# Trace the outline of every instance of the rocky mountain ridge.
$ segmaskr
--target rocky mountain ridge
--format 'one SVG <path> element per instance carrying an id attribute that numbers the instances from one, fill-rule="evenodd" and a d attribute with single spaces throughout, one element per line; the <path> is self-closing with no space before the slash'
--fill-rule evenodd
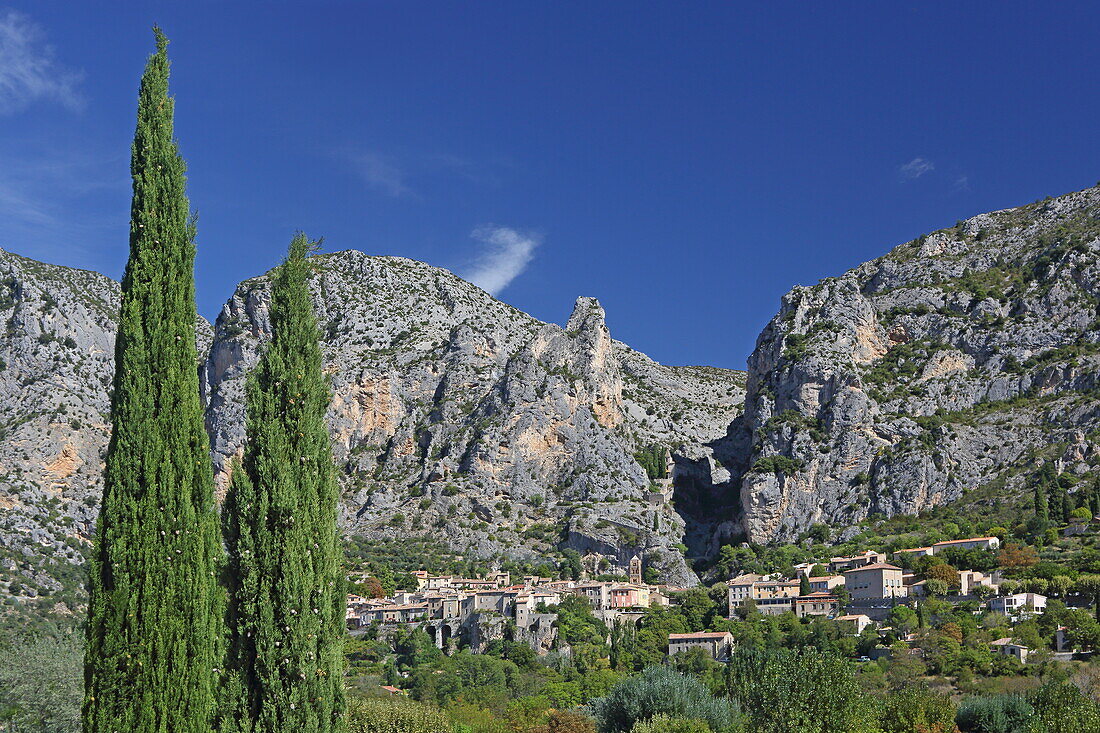
<path id="1" fill-rule="evenodd" d="M 1100 187 L 974 217 L 901 245 L 884 256 L 810 287 L 795 287 L 783 299 L 780 311 L 765 328 L 750 359 L 745 414 L 732 425 L 725 451 L 740 459 L 731 488 L 741 494 L 743 534 L 754 542 L 792 541 L 815 522 L 842 528 L 873 515 L 911 514 L 994 485 L 1004 494 L 1021 489 L 1042 460 L 1055 460 L 1065 471 L 1091 476 L 1100 458 Z"/>
<path id="2" fill-rule="evenodd" d="M 447 271 L 402 258 L 374 257 L 350 250 L 315 258 L 314 294 L 334 396 L 329 418 L 347 501 L 347 531 L 369 539 L 428 533 L 444 538 L 454 548 L 478 547 L 480 555 L 541 557 L 565 547 L 604 555 L 612 565 L 624 566 L 636 552 L 676 582 L 691 583 L 695 579 L 677 548 L 685 521 L 667 501 L 652 503 L 652 481 L 633 454 L 655 443 L 698 460 L 710 454 L 706 443 L 721 435 L 741 404 L 743 376 L 734 371 L 664 367 L 610 337 L 602 307 L 594 298 L 579 298 L 566 327 L 543 323 L 495 299 Z M 224 484 L 243 439 L 242 384 L 267 335 L 267 280 L 258 278 L 244 282 L 219 314 L 205 376 L 210 398 L 207 419 L 220 486 Z"/>
<path id="3" fill-rule="evenodd" d="M 333 392 L 329 420 L 345 498 L 343 522 L 348 535 L 389 540 L 411 535 L 436 537 L 457 551 L 485 557 L 544 558 L 566 547 L 601 554 L 610 566 L 624 565 L 637 552 L 676 583 L 695 581 L 678 548 L 685 522 L 664 495 L 654 503 L 653 481 L 633 455 L 655 444 L 705 463 L 710 452 L 705 443 L 723 434 L 743 400 L 744 373 L 701 367 L 666 367 L 612 339 L 598 301 L 581 297 L 564 328 L 532 318 L 446 271 L 409 260 L 350 251 L 314 257 L 313 290 Z M 5 252 L 0 253 L 0 307 L 7 319 L 0 384 L 4 397 L 0 467 L 7 481 L 0 487 L 0 581 L 12 595 L 56 593 L 66 607 L 79 600 L 61 590 L 75 584 L 95 519 L 106 443 L 118 284 L 103 275 L 40 263 Z M 200 319 L 198 335 L 201 380 L 219 490 L 223 489 L 243 438 L 243 385 L 269 331 L 266 275 L 241 283 L 212 327 Z"/>
<path id="4" fill-rule="evenodd" d="M 600 555 L 606 568 L 622 568 L 635 553 L 672 584 L 697 581 L 684 557 L 711 557 L 722 543 L 795 541 L 816 523 L 830 525 L 839 536 L 867 517 L 912 513 L 961 498 L 990 502 L 1022 490 L 1044 460 L 1081 477 L 1100 474 L 1100 187 L 1012 209 L 977 216 L 899 247 L 842 275 L 791 290 L 759 338 L 745 373 L 710 367 L 665 367 L 612 338 L 598 300 L 580 297 L 566 326 L 542 323 L 444 270 L 409 260 L 348 251 L 316 256 L 312 286 L 333 393 L 329 422 L 344 495 L 343 522 L 347 535 L 373 541 L 429 536 L 454 550 L 492 560 L 553 558 L 568 549 Z M 73 593 L 95 516 L 106 440 L 118 284 L 102 275 L 49 265 L 0 251 L 0 310 L 6 325 L 0 344 L 0 476 L 0 589 L 17 598 L 52 592 L 62 610 L 80 601 Z M 199 368 L 219 490 L 223 489 L 243 438 L 243 385 L 268 335 L 266 275 L 241 282 L 214 324 L 198 323 Z"/>

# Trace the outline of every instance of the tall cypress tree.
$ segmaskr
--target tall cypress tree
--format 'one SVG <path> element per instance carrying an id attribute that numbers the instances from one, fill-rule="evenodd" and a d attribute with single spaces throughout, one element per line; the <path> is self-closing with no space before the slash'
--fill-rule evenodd
<path id="1" fill-rule="evenodd" d="M 1049 490 L 1049 486 L 1047 478 L 1042 471 L 1035 479 L 1034 492 L 1034 513 L 1036 518 L 1045 524 L 1049 522 L 1050 515 L 1048 494 Z"/>
<path id="2" fill-rule="evenodd" d="M 270 311 L 271 340 L 248 380 L 246 442 L 242 463 L 234 470 L 223 519 L 229 554 L 230 686 L 223 729 L 276 733 L 287 731 L 318 733 L 342 730 L 344 612 L 346 588 L 336 522 L 338 494 L 329 436 L 323 419 L 331 398 L 323 372 L 318 332 L 308 288 L 310 241 L 299 233 L 291 244 L 288 258 L 273 273 Z"/>
<path id="3" fill-rule="evenodd" d="M 113 428 L 105 463 L 104 492 L 91 567 L 83 721 L 84 733 L 209 733 L 214 703 L 216 643 L 220 626 L 215 570 L 220 549 L 207 437 L 204 431 L 197 370 L 193 268 L 195 230 L 185 192 L 185 167 L 173 135 L 173 101 L 168 95 L 169 65 L 164 34 L 154 27 L 157 50 L 149 59 L 141 80 L 131 166 L 133 184 L 129 258 L 123 279 L 112 400 Z"/>

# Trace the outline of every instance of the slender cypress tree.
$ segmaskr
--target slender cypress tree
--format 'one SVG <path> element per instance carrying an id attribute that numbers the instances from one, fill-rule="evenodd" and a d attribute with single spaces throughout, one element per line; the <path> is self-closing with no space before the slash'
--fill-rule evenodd
<path id="1" fill-rule="evenodd" d="M 1041 474 L 1037 479 L 1034 486 L 1034 516 L 1044 523 L 1049 523 L 1049 505 L 1048 492 L 1049 488 L 1047 482 Z"/>
<path id="2" fill-rule="evenodd" d="M 338 494 L 329 436 L 323 419 L 331 398 L 322 369 L 319 334 L 308 288 L 310 241 L 299 233 L 291 244 L 288 258 L 275 270 L 271 288 L 271 340 L 248 380 L 246 443 L 242 464 L 234 470 L 223 518 L 229 556 L 230 603 L 229 608 L 231 685 L 222 729 L 277 733 L 318 733 L 343 730 L 343 648 L 346 587 L 336 521 Z"/>
<path id="3" fill-rule="evenodd" d="M 113 429 L 105 461 L 104 492 L 91 567 L 83 721 L 84 733 L 210 733 L 214 703 L 216 643 L 221 623 L 215 570 L 220 550 L 207 436 L 204 431 L 197 371 L 193 267 L 195 230 L 185 192 L 185 167 L 173 136 L 173 101 L 168 95 L 167 39 L 154 27 L 157 50 L 149 59 L 141 81 L 131 165 L 133 184 L 129 259 L 123 279 L 112 400 Z"/>
<path id="4" fill-rule="evenodd" d="M 1055 479 L 1052 488 L 1052 498 L 1050 512 L 1058 524 L 1068 524 L 1073 506 L 1065 484 L 1060 477 Z"/>

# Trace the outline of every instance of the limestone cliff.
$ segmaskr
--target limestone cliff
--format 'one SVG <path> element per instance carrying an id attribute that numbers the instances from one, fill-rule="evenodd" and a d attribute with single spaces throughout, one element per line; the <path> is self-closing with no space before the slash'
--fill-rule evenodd
<path id="1" fill-rule="evenodd" d="M 636 552 L 674 584 L 696 581 L 682 553 L 704 557 L 740 535 L 759 542 L 795 540 L 816 522 L 842 529 L 872 515 L 906 514 L 983 491 L 1018 492 L 1041 461 L 1056 460 L 1065 471 L 1095 474 L 1100 457 L 1100 188 L 972 218 L 908 243 L 843 275 L 790 291 L 760 336 L 745 373 L 710 367 L 666 367 L 613 339 L 598 301 L 580 297 L 565 327 L 540 322 L 444 270 L 409 260 L 350 251 L 315 257 L 312 287 L 333 394 L 329 422 L 344 493 L 343 524 L 348 535 L 370 538 L 432 537 L 480 558 L 549 558 L 567 548 L 598 553 L 621 568 Z M 98 505 L 102 456 L 109 433 L 108 409 L 118 285 L 102 275 L 43 264 L 0 251 L 0 311 L 6 325 L 0 344 L 0 591 L 25 601 L 48 594 L 70 606 Z M 269 333 L 266 276 L 241 283 L 213 327 L 197 324 L 206 417 L 220 489 L 243 440 L 243 385 Z"/>
<path id="2" fill-rule="evenodd" d="M 329 423 L 345 495 L 343 523 L 348 535 L 391 538 L 418 534 L 444 540 L 453 550 L 482 557 L 552 557 L 566 547 L 597 552 L 623 567 L 636 552 L 678 584 L 695 581 L 677 545 L 685 538 L 685 521 L 664 494 L 655 502 L 652 482 L 633 456 L 640 449 L 658 445 L 689 465 L 709 460 L 708 442 L 723 435 L 743 399 L 744 374 L 720 369 L 663 366 L 611 338 L 598 301 L 582 297 L 565 328 L 537 321 L 446 271 L 401 258 L 369 256 L 351 251 L 315 257 L 312 285 L 333 392 Z M 0 251 L 0 311 L 6 325 L 0 344 L 0 565 L 0 592 L 22 603 L 63 611 L 81 602 L 82 565 L 97 513 L 104 451 L 109 437 L 109 400 L 119 286 L 104 275 L 45 264 Z M 266 277 L 244 281 L 223 308 L 214 332 L 201 318 L 197 330 L 206 413 L 219 490 L 243 439 L 243 385 L 269 332 Z"/>
<path id="3" fill-rule="evenodd" d="M 1040 459 L 1061 459 L 1066 470 L 1084 473 L 1098 463 L 1100 357 L 1100 187 L 980 216 L 898 246 L 887 255 L 811 287 L 795 287 L 783 299 L 780 311 L 765 328 L 750 359 L 745 415 L 733 423 L 727 443 L 740 460 L 733 485 L 742 499 L 744 533 L 755 541 L 791 540 L 815 522 L 844 527 L 873 514 L 911 513 L 952 500 L 996 480 L 1017 489 Z"/>
<path id="4" fill-rule="evenodd" d="M 649 501 L 651 482 L 633 454 L 654 443 L 695 459 L 709 454 L 706 443 L 721 436 L 743 398 L 743 376 L 735 371 L 663 367 L 611 338 L 602 307 L 594 298 L 579 298 L 566 327 L 543 323 L 499 301 L 447 271 L 409 260 L 347 251 L 315 258 L 313 289 L 334 396 L 329 418 L 346 498 L 346 531 L 369 538 L 427 534 L 446 540 L 454 549 L 479 555 L 543 557 L 565 547 L 597 552 L 622 565 L 636 552 L 676 583 L 695 582 L 676 545 L 683 540 L 685 521 L 669 503 Z M 243 436 L 242 392 L 244 379 L 267 336 L 267 281 L 260 277 L 243 283 L 218 316 L 206 377 L 210 396 L 207 418 L 220 485 L 224 485 Z"/>

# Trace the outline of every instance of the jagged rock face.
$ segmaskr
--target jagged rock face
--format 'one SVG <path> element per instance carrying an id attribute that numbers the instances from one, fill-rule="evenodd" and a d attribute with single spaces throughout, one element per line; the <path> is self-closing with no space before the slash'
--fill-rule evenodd
<path id="1" fill-rule="evenodd" d="M 636 551 L 680 584 L 694 579 L 674 545 L 682 539 L 685 522 L 669 507 L 645 503 L 650 482 L 632 456 L 638 447 L 657 442 L 696 459 L 710 455 L 705 443 L 723 434 L 743 397 L 744 374 L 725 370 L 663 366 L 611 339 L 598 301 L 582 297 L 566 328 L 545 324 L 497 300 L 451 273 L 409 260 L 345 252 L 315 258 L 314 295 L 334 398 L 328 417 L 345 497 L 345 532 L 376 537 L 426 534 L 446 540 L 454 549 L 476 555 L 543 556 L 555 547 L 594 549 L 625 564 Z M 7 326 L 0 344 L 0 418 L 4 436 L 0 444 L 0 593 L 17 583 L 20 596 L 58 590 L 66 578 L 71 588 L 91 536 L 102 488 L 102 461 L 110 433 L 109 406 L 119 285 L 103 275 L 35 262 L 0 250 L 0 308 Z M 221 312 L 215 332 L 200 318 L 197 329 L 201 378 L 218 488 L 223 491 L 244 435 L 243 384 L 269 333 L 267 279 L 263 277 L 243 282 Z"/>
<path id="2" fill-rule="evenodd" d="M 0 560 L 7 579 L 23 576 L 23 594 L 36 595 L 39 589 L 58 590 L 61 586 L 50 571 L 54 562 L 81 563 L 101 490 L 102 457 L 109 437 L 108 391 L 113 372 L 114 336 L 119 284 L 97 273 L 51 266 L 0 250 L 0 316 L 5 324 L 0 346 L 0 423 L 3 437 L 0 443 Z"/>
<path id="3" fill-rule="evenodd" d="M 1097 462 L 1096 428 L 1100 427 L 1100 405 L 1095 391 L 1100 385 L 1100 189 L 1094 188 L 1018 208 L 979 216 L 898 247 L 883 257 L 811 287 L 796 287 L 783 298 L 780 312 L 765 328 L 750 359 L 745 414 L 731 427 L 729 443 L 740 447 L 741 461 L 733 484 L 741 494 L 744 532 L 755 541 L 792 540 L 813 523 L 847 526 L 872 514 L 911 513 L 961 497 L 967 491 L 999 479 L 1011 486 L 1039 459 L 1066 449 L 1065 469 L 1083 472 Z"/>
<path id="4" fill-rule="evenodd" d="M 346 532 L 371 538 L 429 535 L 444 539 L 456 550 L 486 556 L 542 556 L 555 546 L 608 554 L 623 565 L 638 551 L 673 582 L 689 584 L 696 580 L 674 546 L 684 537 L 684 520 L 668 506 L 647 504 L 650 481 L 633 456 L 638 448 L 656 442 L 697 458 L 710 452 L 705 443 L 722 435 L 743 397 L 741 372 L 664 367 L 610 338 L 602 308 L 594 298 L 579 298 L 566 328 L 537 321 L 446 271 L 401 258 L 373 257 L 350 251 L 314 258 L 317 270 L 311 284 L 321 325 L 326 369 L 331 375 L 334 398 L 328 415 L 346 500 Z M 206 422 L 212 438 L 219 487 L 224 487 L 244 436 L 243 386 L 268 334 L 266 277 L 243 282 L 218 317 L 206 375 L 210 396 Z"/>
<path id="5" fill-rule="evenodd" d="M 756 541 L 791 540 L 816 521 L 843 527 L 871 515 L 916 512 L 997 480 L 1011 489 L 1040 459 L 1055 458 L 1064 469 L 1081 473 L 1100 463 L 1100 312 L 1100 190 L 1092 189 L 1020 208 L 983 215 L 910 243 L 838 277 L 792 290 L 761 335 L 745 374 L 706 367 L 666 367 L 612 339 L 597 300 L 580 298 L 565 328 L 537 321 L 447 272 L 409 260 L 348 252 L 316 257 L 312 286 L 334 398 L 328 417 L 345 497 L 346 532 L 371 538 L 431 535 L 473 555 L 542 557 L 561 547 L 606 555 L 622 567 L 636 552 L 674 584 L 695 582 L 676 544 L 705 555 L 739 531 Z M 0 307 L 8 325 L 0 347 L 3 435 L 0 445 L 0 584 L 17 574 L 43 590 L 57 585 L 55 568 L 81 561 L 101 487 L 118 285 L 101 275 L 46 265 L 0 251 Z M 214 333 L 200 318 L 197 340 L 218 487 L 223 490 L 244 436 L 243 388 L 269 332 L 266 276 L 242 282 L 219 316 Z M 633 454 L 654 443 L 671 449 L 676 509 L 657 494 Z"/>

